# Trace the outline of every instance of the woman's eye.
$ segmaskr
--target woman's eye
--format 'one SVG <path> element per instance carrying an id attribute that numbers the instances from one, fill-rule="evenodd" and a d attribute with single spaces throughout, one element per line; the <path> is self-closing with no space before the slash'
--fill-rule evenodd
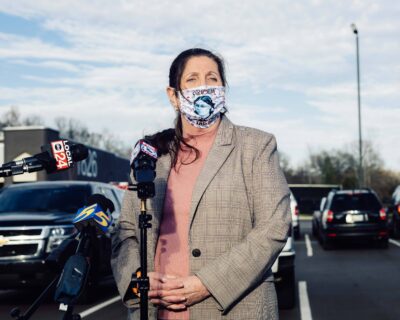
<path id="1" fill-rule="evenodd" d="M 188 81 L 186 82 L 191 82 L 196 80 L 194 78 L 190 78 L 186 80 Z"/>
<path id="2" fill-rule="evenodd" d="M 213 81 L 215 82 L 219 81 L 217 80 L 219 79 L 213 77 L 209 79 Z"/>

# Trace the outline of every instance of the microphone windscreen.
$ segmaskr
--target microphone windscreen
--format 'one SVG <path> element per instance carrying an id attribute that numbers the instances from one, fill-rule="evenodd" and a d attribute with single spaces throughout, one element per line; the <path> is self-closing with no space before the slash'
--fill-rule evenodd
<path id="1" fill-rule="evenodd" d="M 107 210 L 111 213 L 114 212 L 115 208 L 113 202 L 109 199 L 104 196 L 105 195 L 97 194 L 93 194 L 88 198 L 86 206 L 89 206 L 94 204 L 98 204 L 102 209 L 105 213 Z"/>
<path id="2" fill-rule="evenodd" d="M 81 161 L 87 158 L 88 156 L 88 149 L 85 145 L 81 144 L 72 144 L 71 147 L 72 158 L 74 162 L 79 161 Z"/>

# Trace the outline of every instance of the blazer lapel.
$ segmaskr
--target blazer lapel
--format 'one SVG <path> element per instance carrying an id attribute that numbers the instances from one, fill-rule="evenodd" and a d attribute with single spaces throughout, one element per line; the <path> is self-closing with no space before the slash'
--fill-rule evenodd
<path id="1" fill-rule="evenodd" d="M 233 125 L 226 116 L 223 116 L 213 145 L 208 155 L 204 165 L 195 184 L 193 191 L 190 214 L 190 228 L 191 228 L 199 202 L 207 187 L 221 167 L 228 157 L 234 147 L 233 138 Z"/>

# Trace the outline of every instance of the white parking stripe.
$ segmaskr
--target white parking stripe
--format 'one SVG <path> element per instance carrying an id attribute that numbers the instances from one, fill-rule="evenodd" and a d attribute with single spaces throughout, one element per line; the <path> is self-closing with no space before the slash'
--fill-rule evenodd
<path id="1" fill-rule="evenodd" d="M 307 250 L 307 255 L 308 257 L 312 257 L 313 255 L 313 251 L 310 239 L 308 234 L 305 234 L 305 242 Z"/>
<path id="2" fill-rule="evenodd" d="M 122 299 L 118 296 L 115 297 L 104 302 L 95 306 L 84 311 L 79 314 L 81 317 L 82 318 L 86 317 L 95 312 L 103 308 L 116 302 L 121 300 Z"/>
<path id="3" fill-rule="evenodd" d="M 392 239 L 389 239 L 389 242 L 399 247 L 400 247 L 400 242 L 397 241 Z"/>
<path id="4" fill-rule="evenodd" d="M 312 320 L 311 310 L 309 300 L 307 289 L 307 283 L 304 281 L 299 281 L 299 294 L 300 308 L 301 320 Z"/>

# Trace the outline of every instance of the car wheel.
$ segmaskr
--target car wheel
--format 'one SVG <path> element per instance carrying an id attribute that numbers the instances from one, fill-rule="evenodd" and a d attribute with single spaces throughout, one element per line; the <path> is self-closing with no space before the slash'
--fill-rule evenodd
<path id="1" fill-rule="evenodd" d="M 388 239 L 386 238 L 387 239 L 382 239 L 376 240 L 376 244 L 377 248 L 382 249 L 387 249 L 388 247 Z"/>
<path id="2" fill-rule="evenodd" d="M 317 231 L 315 225 L 315 223 L 313 223 L 312 226 L 312 235 L 316 238 L 318 238 Z"/>
<path id="3" fill-rule="evenodd" d="M 333 243 L 331 239 L 330 239 L 326 236 L 322 236 L 321 239 L 322 237 L 321 243 L 322 241 L 322 246 L 324 250 L 332 250 L 333 248 Z"/>
<path id="4" fill-rule="evenodd" d="M 298 240 L 299 238 L 300 240 L 300 230 L 299 226 L 293 230 L 294 239 Z"/>
<path id="5" fill-rule="evenodd" d="M 400 224 L 398 220 L 398 218 L 394 218 L 393 216 L 392 231 L 392 233 L 394 238 L 399 238 L 400 236 Z"/>
<path id="6" fill-rule="evenodd" d="M 281 281 L 276 284 L 276 289 L 279 309 L 292 309 L 295 305 L 295 290 L 296 292 L 295 283 L 295 276 L 294 267 L 289 270 L 283 274 Z"/>

